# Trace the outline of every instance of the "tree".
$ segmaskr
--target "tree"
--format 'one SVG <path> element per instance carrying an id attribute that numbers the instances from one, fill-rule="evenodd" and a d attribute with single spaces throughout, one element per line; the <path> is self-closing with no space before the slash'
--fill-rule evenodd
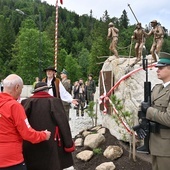
<path id="1" fill-rule="evenodd" d="M 93 34 L 92 32 L 93 41 L 92 45 L 91 50 L 89 61 L 89 69 L 88 67 L 89 73 L 92 73 L 96 82 L 98 81 L 98 76 L 102 66 L 97 64 L 101 62 L 105 59 L 100 59 L 96 57 L 101 56 L 108 56 L 109 54 L 109 49 L 106 38 L 107 36 L 107 23 L 103 24 L 103 22 L 99 22 L 101 23 L 96 23 L 94 27 Z"/>
<path id="2" fill-rule="evenodd" d="M 23 79 L 25 84 L 30 84 L 34 81 L 35 77 L 42 76 L 42 67 L 46 67 L 52 64 L 54 60 L 53 59 L 53 49 L 51 40 L 48 38 L 45 32 L 40 32 L 38 29 L 34 28 L 28 28 L 32 25 L 34 25 L 32 20 L 26 20 L 23 24 L 20 31 L 13 49 L 13 57 L 11 63 L 11 65 L 17 74 L 19 74 Z"/>
<path id="3" fill-rule="evenodd" d="M 88 70 L 89 64 L 89 51 L 87 49 L 83 48 L 79 54 L 78 61 L 78 63 L 81 68 L 82 77 L 83 79 L 87 79 Z"/>
<path id="4" fill-rule="evenodd" d="M 15 37 L 14 30 L 11 25 L 10 22 L 9 18 L 5 18 L 4 16 L 0 15 L 0 46 L 0 69 L 1 67 L 0 76 L 1 79 L 5 77 L 11 72 L 11 68 L 9 67 L 9 63 L 12 57 L 11 50 L 12 50 L 12 46 L 15 40 Z"/>
<path id="5" fill-rule="evenodd" d="M 119 20 L 120 24 L 120 26 L 126 29 L 127 29 L 129 24 L 129 20 L 127 16 L 127 12 L 124 10 L 123 9 L 123 14 L 121 16 Z"/>
<path id="6" fill-rule="evenodd" d="M 66 58 L 65 63 L 65 67 L 69 74 L 68 76 L 72 82 L 74 82 L 78 80 L 78 79 L 82 77 L 81 68 L 78 64 L 76 60 L 73 58 L 71 54 L 69 55 L 67 55 Z"/>
<path id="7" fill-rule="evenodd" d="M 108 13 L 107 9 L 104 13 L 102 18 L 100 19 L 104 22 L 108 22 L 110 18 L 108 14 Z"/>
<path id="8" fill-rule="evenodd" d="M 45 2 L 41 2 L 41 0 L 0 0 L 0 54 L 0 78 L 3 78 L 9 74 L 17 71 L 17 73 L 23 72 L 22 73 L 25 83 L 32 83 L 35 76 L 39 76 L 39 68 L 44 68 L 50 65 L 54 65 L 54 54 L 55 32 L 55 6 L 50 5 Z M 118 51 L 119 55 L 129 56 L 129 47 L 134 29 L 134 25 L 129 25 L 129 20 L 126 11 L 124 10 L 120 18 L 113 17 L 111 18 L 106 10 L 100 20 L 93 17 L 93 12 L 89 10 L 89 15 L 79 15 L 74 12 L 70 12 L 65 8 L 59 7 L 58 24 L 58 49 L 57 68 L 60 72 L 66 65 L 70 69 L 67 65 L 66 60 L 67 56 L 70 55 L 74 61 L 75 66 L 81 73 L 81 75 L 73 75 L 73 79 L 86 78 L 87 73 L 92 73 L 97 82 L 99 73 L 105 58 L 98 58 L 98 56 L 107 56 L 112 55 L 109 49 L 110 42 L 106 40 L 108 25 L 109 22 L 114 22 L 115 27 L 119 29 Z M 169 52 L 170 38 L 165 36 L 162 51 Z M 153 36 L 146 39 L 146 47 L 149 53 L 152 44 Z M 16 10 L 17 9 L 24 11 L 25 15 L 18 14 Z M 42 47 L 40 44 L 40 39 L 39 32 L 41 26 Z M 40 13 L 41 15 L 41 25 L 40 22 Z M 148 26 L 148 32 L 151 27 Z M 26 65 L 29 60 L 30 64 Z M 132 50 L 132 54 L 134 54 L 134 50 Z M 28 67 L 30 71 L 26 71 Z"/>

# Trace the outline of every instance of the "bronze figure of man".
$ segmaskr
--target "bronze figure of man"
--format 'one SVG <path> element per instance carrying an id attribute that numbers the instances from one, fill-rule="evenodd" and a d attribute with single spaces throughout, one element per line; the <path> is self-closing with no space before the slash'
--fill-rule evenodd
<path id="1" fill-rule="evenodd" d="M 133 66 L 141 60 L 142 52 L 143 48 L 145 44 L 145 34 L 144 30 L 141 25 L 141 23 L 137 23 L 136 28 L 134 31 L 134 32 L 131 38 L 136 41 L 135 48 L 135 53 L 136 59 L 134 63 L 133 62 L 131 66 Z"/>
<path id="2" fill-rule="evenodd" d="M 118 40 L 118 36 L 119 30 L 116 28 L 115 28 L 113 23 L 111 22 L 107 25 L 109 26 L 108 31 L 107 39 L 111 39 L 113 41 L 111 41 L 109 49 L 113 52 L 116 57 L 119 58 L 118 53 L 116 48 Z"/>
<path id="3" fill-rule="evenodd" d="M 161 25 L 158 24 L 157 20 L 153 20 L 152 22 L 151 20 L 151 24 L 152 28 L 149 33 L 146 33 L 147 36 L 153 35 L 154 36 L 153 41 L 152 47 L 151 47 L 150 51 L 152 55 L 152 57 L 155 63 L 156 61 L 157 63 L 157 59 L 156 55 L 158 55 L 161 50 L 163 44 L 164 32 L 164 31 Z"/>

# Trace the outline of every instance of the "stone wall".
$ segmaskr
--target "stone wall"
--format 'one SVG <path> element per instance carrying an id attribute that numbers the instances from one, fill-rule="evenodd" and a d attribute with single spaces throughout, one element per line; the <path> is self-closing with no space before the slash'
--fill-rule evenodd
<path id="1" fill-rule="evenodd" d="M 22 90 L 21 97 L 22 98 L 26 98 L 31 96 L 32 94 L 31 95 L 32 89 L 32 85 L 24 85 Z"/>

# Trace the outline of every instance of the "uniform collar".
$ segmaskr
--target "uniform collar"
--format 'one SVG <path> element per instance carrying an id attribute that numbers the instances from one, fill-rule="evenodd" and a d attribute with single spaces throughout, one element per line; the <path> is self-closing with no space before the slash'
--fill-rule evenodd
<path id="1" fill-rule="evenodd" d="M 165 83 L 164 82 L 163 86 L 166 87 L 170 84 L 170 81 L 169 81 Z"/>

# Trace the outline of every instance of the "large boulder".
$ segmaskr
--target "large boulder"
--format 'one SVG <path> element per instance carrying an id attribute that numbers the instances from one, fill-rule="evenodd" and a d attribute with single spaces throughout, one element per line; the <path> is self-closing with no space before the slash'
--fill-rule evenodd
<path id="1" fill-rule="evenodd" d="M 111 56 L 106 59 L 103 65 L 100 75 L 99 81 L 100 97 L 103 107 L 100 107 L 103 114 L 102 119 L 102 125 L 110 130 L 111 134 L 118 138 L 120 140 L 129 141 L 129 136 L 131 132 L 132 125 L 138 123 L 138 119 L 137 115 L 140 104 L 144 99 L 144 83 L 146 80 L 146 71 L 144 71 L 142 65 L 142 60 L 133 67 L 128 66 L 133 63 L 136 58 L 121 58 L 117 59 L 115 56 Z M 157 75 L 156 70 L 158 69 L 154 67 L 154 64 L 151 64 L 152 60 L 151 61 L 151 56 L 147 56 L 149 68 L 147 69 L 148 75 L 148 79 L 151 83 L 152 88 L 156 84 L 162 82 L 157 79 Z M 123 106 L 123 111 L 126 111 L 130 113 L 130 116 L 123 117 L 116 108 L 112 109 L 114 107 L 112 102 L 107 99 L 106 94 L 110 95 L 113 94 L 119 99 L 120 99 Z"/>

